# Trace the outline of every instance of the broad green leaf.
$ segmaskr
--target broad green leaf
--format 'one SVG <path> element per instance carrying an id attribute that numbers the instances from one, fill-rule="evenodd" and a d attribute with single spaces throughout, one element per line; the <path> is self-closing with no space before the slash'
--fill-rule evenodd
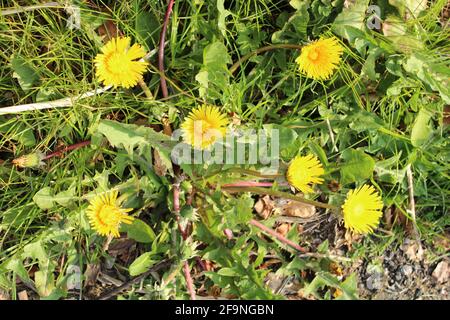
<path id="1" fill-rule="evenodd" d="M 431 117 L 431 113 L 424 108 L 422 108 L 419 112 L 414 123 L 411 133 L 411 142 L 415 147 L 419 147 L 425 144 L 428 140 L 431 135 L 433 130 L 430 124 Z"/>
<path id="2" fill-rule="evenodd" d="M 169 172 L 173 173 L 172 164 L 170 156 L 171 151 L 176 142 L 170 140 L 172 139 L 160 132 L 157 132 L 150 128 L 146 127 L 129 124 L 125 124 L 108 120 L 101 120 L 97 130 L 106 137 L 112 146 L 124 148 L 132 158 L 133 154 L 133 150 L 137 147 L 138 152 L 142 154 L 146 153 L 150 147 L 154 148 L 158 151 L 162 161 L 166 168 L 168 168 Z"/>
<path id="3" fill-rule="evenodd" d="M 22 261 L 15 257 L 12 258 L 7 262 L 5 266 L 7 270 L 13 271 L 17 276 L 19 276 L 22 281 L 29 283 L 31 283 L 31 279 L 29 277 L 28 272 L 25 268 Z"/>
<path id="4" fill-rule="evenodd" d="M 375 165 L 374 170 L 377 176 L 377 180 L 383 182 L 394 184 L 401 183 L 405 176 L 406 170 L 398 168 L 401 155 L 401 151 L 400 153 L 390 158 L 381 161 L 377 161 Z"/>
<path id="5" fill-rule="evenodd" d="M 222 276 L 232 277 L 235 276 L 239 276 L 239 272 L 238 274 L 233 268 L 229 268 L 225 267 L 218 270 L 217 274 L 221 275 Z"/>
<path id="6" fill-rule="evenodd" d="M 337 298 L 335 299 L 338 300 L 353 300 L 358 299 L 357 294 L 358 290 L 357 285 L 357 277 L 355 273 L 352 273 L 346 278 L 344 282 L 341 283 L 340 288 L 343 292 L 343 294 Z"/>
<path id="7" fill-rule="evenodd" d="M 272 34 L 272 43 L 283 43 L 291 41 L 299 42 L 301 40 L 307 40 L 307 29 L 309 24 L 310 18 L 308 11 L 309 6 L 309 2 L 301 1 L 291 1 L 291 5 L 297 9 L 296 11 L 288 20 L 283 26 L 281 30 L 277 31 Z"/>
<path id="8" fill-rule="evenodd" d="M 260 30 L 255 26 L 249 23 L 250 24 L 237 23 L 236 27 L 238 35 L 236 42 L 239 46 L 239 51 L 240 49 L 241 54 L 246 54 L 253 51 L 257 49 L 261 46 L 262 41 L 266 38 L 267 34 L 266 32 Z"/>
<path id="9" fill-rule="evenodd" d="M 344 161 L 340 168 L 341 178 L 341 183 L 344 185 L 350 183 L 361 181 L 369 178 L 372 176 L 375 164 L 375 162 L 372 157 L 360 150 L 352 149 L 346 149 L 341 155 L 341 157 Z"/>
<path id="10" fill-rule="evenodd" d="M 28 244 L 24 247 L 23 258 L 29 258 L 40 261 L 38 262 L 40 263 L 44 263 L 48 261 L 48 256 L 43 245 L 41 241 L 38 241 Z"/>
<path id="11" fill-rule="evenodd" d="M 339 35 L 346 38 L 351 42 L 357 37 L 363 38 L 363 34 L 361 31 L 365 30 L 365 22 L 367 7 L 368 9 L 369 0 L 354 0 L 349 6 L 344 8 L 341 13 L 337 16 L 332 26 L 332 30 Z"/>
<path id="12" fill-rule="evenodd" d="M 350 115 L 345 119 L 349 121 L 349 127 L 354 130 L 358 132 L 362 132 L 366 131 L 375 130 L 383 126 L 383 122 L 376 114 L 363 110 L 358 110 L 358 111 Z"/>
<path id="13" fill-rule="evenodd" d="M 135 219 L 132 224 L 123 224 L 121 225 L 121 229 L 125 232 L 127 232 L 128 237 L 142 243 L 150 243 L 154 241 L 156 236 L 154 232 L 150 226 L 143 221 L 139 219 Z"/>
<path id="14" fill-rule="evenodd" d="M 60 192 L 54 196 L 54 201 L 55 201 L 60 205 L 64 207 L 68 207 L 73 201 L 75 197 L 75 190 L 74 188 L 70 188 L 70 189 Z"/>
<path id="15" fill-rule="evenodd" d="M 450 103 L 450 68 L 442 64 L 434 63 L 432 58 L 419 53 L 415 53 L 409 57 L 403 65 L 404 69 L 413 76 L 417 77 L 419 79 L 425 84 L 429 86 L 433 90 L 439 92 L 443 100 L 448 104 Z"/>
<path id="16" fill-rule="evenodd" d="M 157 47 L 161 25 L 160 24 L 160 19 L 151 12 L 147 12 L 143 11 L 137 14 L 135 24 L 135 28 L 137 36 L 139 43 L 146 44 L 147 50 L 151 50 L 156 47 Z"/>
<path id="17" fill-rule="evenodd" d="M 318 272 L 313 280 L 304 290 L 305 295 L 313 294 L 316 298 L 321 298 L 321 297 L 318 291 L 326 286 L 332 287 L 338 289 L 342 291 L 342 296 L 338 298 L 341 300 L 357 300 L 358 298 L 357 294 L 356 277 L 351 275 L 345 281 L 341 283 L 335 276 L 327 272 Z"/>
<path id="18" fill-rule="evenodd" d="M 272 132 L 272 130 L 278 130 L 279 142 L 279 148 L 280 154 L 284 159 L 289 159 L 295 156 L 298 152 L 298 146 L 296 142 L 298 135 L 296 131 L 292 129 L 282 125 L 274 124 L 267 124 L 262 126 L 268 132 Z"/>
<path id="19" fill-rule="evenodd" d="M 393 6 L 397 7 L 398 10 L 402 17 L 408 18 L 412 18 L 416 17 L 423 11 L 427 8 L 427 0 L 389 0 L 389 4 Z"/>
<path id="20" fill-rule="evenodd" d="M 362 68 L 361 73 L 362 75 L 366 75 L 370 80 L 375 81 L 376 81 L 379 76 L 379 74 L 375 72 L 376 61 L 384 52 L 381 48 L 375 47 L 369 50 L 368 55 L 364 64 Z"/>
<path id="21" fill-rule="evenodd" d="M 48 272 L 44 270 L 40 270 L 36 272 L 35 272 L 34 276 L 35 278 L 35 282 L 36 288 L 40 297 L 48 297 L 53 291 L 55 289 L 54 276 L 52 272 Z"/>
<path id="22" fill-rule="evenodd" d="M 232 62 L 225 45 L 221 41 L 216 41 L 205 47 L 203 54 L 203 66 L 199 73 L 195 77 L 200 84 L 199 92 L 201 97 L 205 97 L 208 96 L 212 98 L 220 98 L 222 92 L 226 91 L 229 81 L 229 77 L 230 75 L 227 66 Z"/>
<path id="23" fill-rule="evenodd" d="M 136 276 L 145 272 L 156 262 L 151 259 L 151 255 L 152 256 L 150 252 L 146 252 L 137 258 L 129 267 L 129 272 L 131 276 Z"/>
<path id="24" fill-rule="evenodd" d="M 13 56 L 11 62 L 11 67 L 14 72 L 12 77 L 17 78 L 22 89 L 26 92 L 30 90 L 37 83 L 39 79 L 39 75 L 35 68 L 28 62 L 24 58 L 17 56 Z"/>
<path id="25" fill-rule="evenodd" d="M 224 6 L 224 0 L 217 0 L 217 9 L 219 14 L 218 17 L 218 27 L 221 32 L 223 36 L 226 36 L 226 23 L 225 21 L 227 16 L 231 14 L 231 12 L 225 9 Z"/>
<path id="26" fill-rule="evenodd" d="M 240 223 L 240 224 L 249 222 L 253 216 L 252 211 L 254 203 L 254 200 L 249 197 L 243 196 L 237 200 L 236 207 L 235 206 L 236 214 L 236 223 Z"/>
<path id="27" fill-rule="evenodd" d="M 50 187 L 46 187 L 40 190 L 34 195 L 33 200 L 38 207 L 43 210 L 50 209 L 54 207 L 54 197 L 52 191 Z"/>

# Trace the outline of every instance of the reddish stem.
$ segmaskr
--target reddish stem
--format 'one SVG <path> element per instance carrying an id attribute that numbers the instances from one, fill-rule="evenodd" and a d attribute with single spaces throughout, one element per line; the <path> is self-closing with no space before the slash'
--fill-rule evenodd
<path id="1" fill-rule="evenodd" d="M 160 80 L 163 97 L 166 98 L 168 97 L 168 92 L 167 85 L 165 77 L 164 68 L 165 41 L 167 28 L 168 24 L 170 20 L 170 16 L 172 11 L 175 0 L 170 0 L 165 15 L 163 26 L 160 35 L 159 51 L 158 58 L 158 65 L 160 73 Z"/>
<path id="2" fill-rule="evenodd" d="M 75 150 L 82 147 L 87 146 L 91 144 L 91 141 L 87 140 L 89 141 L 85 141 L 74 144 L 66 147 L 60 150 L 46 155 L 43 159 L 43 160 L 47 160 L 54 157 L 59 156 L 60 156 L 64 153 L 70 151 Z"/>
<path id="3" fill-rule="evenodd" d="M 273 182 L 266 182 L 248 181 L 238 181 L 238 182 L 227 184 L 223 184 L 222 187 L 267 187 L 271 187 L 273 186 Z M 277 185 L 283 186 L 287 186 L 290 184 L 283 182 L 281 183 L 280 183 Z"/>
<path id="4" fill-rule="evenodd" d="M 283 243 L 301 252 L 307 252 L 307 250 L 275 231 L 269 228 L 257 221 L 253 219 L 251 221 L 250 219 L 250 224 L 258 228 L 264 232 L 272 236 L 273 236 Z"/>
<path id="5" fill-rule="evenodd" d="M 193 287 L 193 282 L 192 278 L 190 274 L 190 269 L 187 261 L 184 261 L 184 267 L 183 267 L 185 279 L 186 281 L 187 289 L 190 295 L 191 300 L 196 300 L 196 296 L 195 291 Z"/>
<path id="6" fill-rule="evenodd" d="M 178 183 L 173 184 L 173 207 L 178 225 L 178 228 L 181 234 L 184 241 L 188 238 L 188 226 L 184 230 L 180 223 L 180 215 L 179 217 L 180 209 L 180 188 Z M 184 275 L 188 291 L 190 295 L 191 300 L 196 300 L 196 296 L 193 284 L 193 281 L 190 272 L 190 270 L 187 259 L 186 261 L 185 259 L 183 268 L 184 272 Z"/>

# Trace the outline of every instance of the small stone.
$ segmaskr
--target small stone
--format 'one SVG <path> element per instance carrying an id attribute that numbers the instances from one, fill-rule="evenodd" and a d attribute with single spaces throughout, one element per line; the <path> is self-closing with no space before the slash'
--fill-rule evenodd
<path id="1" fill-rule="evenodd" d="M 367 278 L 366 281 L 366 286 L 369 290 L 374 291 L 381 289 L 382 285 L 381 280 L 381 275 L 377 273 L 375 273 Z"/>
<path id="2" fill-rule="evenodd" d="M 410 276 L 413 272 L 413 267 L 410 265 L 404 265 L 402 268 L 402 273 L 406 276 Z"/>

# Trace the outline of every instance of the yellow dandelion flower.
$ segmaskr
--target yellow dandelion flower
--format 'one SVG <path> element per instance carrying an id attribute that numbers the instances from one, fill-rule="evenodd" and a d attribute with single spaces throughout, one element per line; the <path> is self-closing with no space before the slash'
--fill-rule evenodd
<path id="1" fill-rule="evenodd" d="M 223 114 L 222 115 L 217 107 L 203 105 L 190 113 L 187 118 L 181 126 L 183 133 L 183 139 L 197 149 L 206 149 L 215 143 L 218 139 L 222 138 L 225 134 L 228 121 Z"/>
<path id="2" fill-rule="evenodd" d="M 331 77 L 341 60 L 341 56 L 343 52 L 343 48 L 335 37 L 317 40 L 302 48 L 301 55 L 295 60 L 299 66 L 300 71 L 308 77 L 317 80 L 325 80 Z"/>
<path id="3" fill-rule="evenodd" d="M 348 192 L 346 200 L 342 207 L 343 211 L 345 227 L 357 233 L 364 234 L 373 232 L 373 229 L 377 227 L 382 214 L 383 203 L 381 198 L 374 188 L 373 186 L 364 185 Z"/>
<path id="4" fill-rule="evenodd" d="M 287 172 L 286 177 L 290 185 L 294 187 L 298 190 L 304 193 L 313 193 L 312 184 L 319 184 L 323 182 L 323 179 L 319 177 L 324 174 L 324 170 L 322 165 L 315 155 L 310 154 L 306 156 L 298 156 L 292 160 L 288 168 Z"/>
<path id="5" fill-rule="evenodd" d="M 93 229 L 102 236 L 107 236 L 111 235 L 115 237 L 120 237 L 119 228 L 121 223 L 130 224 L 135 219 L 126 213 L 129 212 L 133 209 L 120 208 L 120 201 L 117 200 L 118 195 L 118 191 L 114 190 L 108 194 L 103 194 L 95 197 L 90 203 L 86 211 L 88 218 Z"/>
<path id="6" fill-rule="evenodd" d="M 101 52 L 95 57 L 96 74 L 100 81 L 104 83 L 104 85 L 111 85 L 115 87 L 121 86 L 125 88 L 129 88 L 135 86 L 142 77 L 143 74 L 146 70 L 148 63 L 144 61 L 137 61 L 145 56 L 145 50 L 138 44 L 133 44 L 130 48 L 130 38 L 126 37 L 121 37 L 117 38 L 113 38 L 101 48 Z"/>

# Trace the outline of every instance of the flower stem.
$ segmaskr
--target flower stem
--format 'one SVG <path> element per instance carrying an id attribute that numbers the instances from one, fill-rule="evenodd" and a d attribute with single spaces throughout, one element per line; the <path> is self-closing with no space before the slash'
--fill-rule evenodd
<path id="1" fill-rule="evenodd" d="M 250 192 L 259 194 L 264 195 L 271 195 L 277 197 L 285 198 L 314 206 L 334 210 L 338 210 L 335 206 L 312 200 L 308 200 L 298 196 L 293 195 L 288 193 L 270 189 L 258 187 L 222 187 L 222 189 L 226 191 L 241 192 Z"/>
<path id="2" fill-rule="evenodd" d="M 241 65 L 241 64 L 249 59 L 254 56 L 264 52 L 279 49 L 292 49 L 301 50 L 302 46 L 301 45 L 289 44 L 275 44 L 273 45 L 266 46 L 258 49 L 245 55 L 242 57 L 235 63 L 232 66 L 229 70 L 231 74 L 232 74 L 237 71 L 237 70 Z"/>
<path id="3" fill-rule="evenodd" d="M 91 144 L 91 141 L 89 140 L 85 141 L 83 141 L 66 147 L 60 150 L 46 155 L 43 159 L 43 160 L 47 160 L 54 157 L 59 156 L 66 152 L 78 149 L 82 147 L 87 146 Z"/>
<path id="4" fill-rule="evenodd" d="M 15 14 L 24 12 L 36 10 L 48 8 L 63 7 L 63 5 L 58 2 L 54 1 L 56 2 L 50 2 L 44 3 L 37 5 L 28 6 L 24 7 L 12 8 L 2 9 L 0 13 L 0 16 L 3 16 Z"/>
<path id="5" fill-rule="evenodd" d="M 192 300 L 196 300 L 196 296 L 193 284 L 193 281 L 190 272 L 189 264 L 188 263 L 185 259 L 183 269 L 186 282 L 187 289 L 190 295 L 190 299 Z"/>
<path id="6" fill-rule="evenodd" d="M 159 70 L 161 73 L 160 80 L 162 93 L 164 98 L 168 98 L 168 91 L 167 86 L 166 79 L 164 76 L 164 62 L 165 44 L 165 40 L 168 24 L 170 20 L 170 16 L 172 11 L 175 0 L 169 0 L 169 2 L 165 15 L 163 26 L 160 35 L 159 51 L 158 58 L 158 64 Z"/>
<path id="7" fill-rule="evenodd" d="M 304 253 L 308 251 L 307 250 L 275 231 L 267 227 L 261 223 L 251 218 L 250 223 L 250 224 L 256 227 L 266 233 L 276 238 L 283 243 L 297 250 Z"/>
<path id="8" fill-rule="evenodd" d="M 223 183 L 222 188 L 239 187 L 271 187 L 275 184 L 272 182 L 268 182 L 248 181 L 239 181 L 237 182 L 228 184 L 224 184 Z M 286 183 L 281 183 L 278 185 L 288 186 L 288 184 Z"/>
<path id="9" fill-rule="evenodd" d="M 154 98 L 154 97 L 144 80 L 141 77 L 138 82 L 143 91 L 147 98 L 153 100 Z"/>

